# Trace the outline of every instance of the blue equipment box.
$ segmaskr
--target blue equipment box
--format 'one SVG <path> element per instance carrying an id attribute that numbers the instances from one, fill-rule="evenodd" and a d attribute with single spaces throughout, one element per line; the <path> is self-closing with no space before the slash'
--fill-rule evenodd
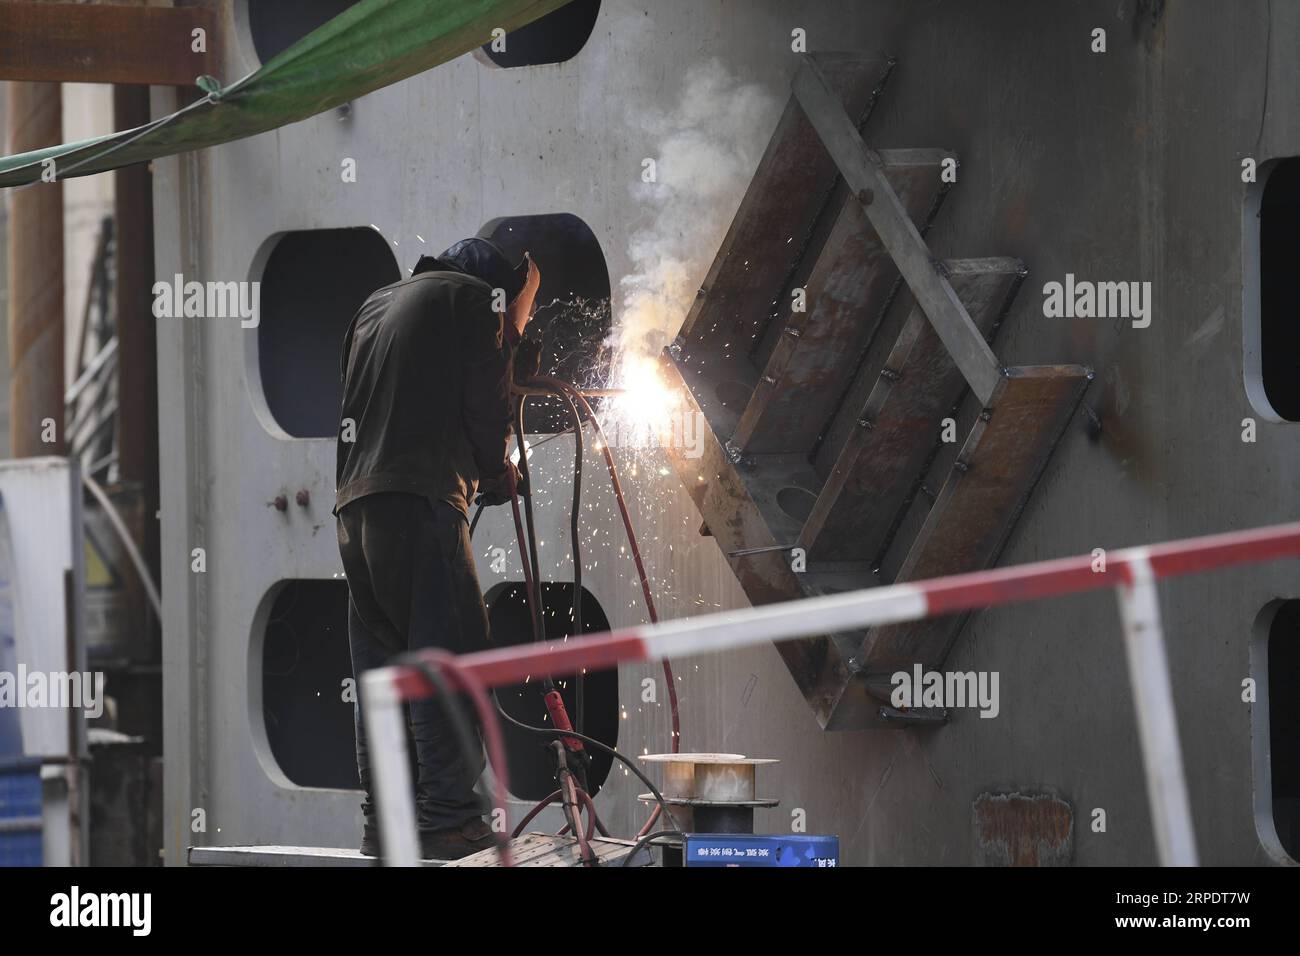
<path id="1" fill-rule="evenodd" d="M 19 866 L 40 867 L 43 861 L 41 764 L 39 758 L 23 757 L 18 758 L 0 757 L 0 867 Z"/>
<path id="2" fill-rule="evenodd" d="M 805 835 L 706 834 L 687 834 L 685 842 L 683 863 L 688 867 L 836 867 L 839 861 L 839 844 L 837 836 Z"/>

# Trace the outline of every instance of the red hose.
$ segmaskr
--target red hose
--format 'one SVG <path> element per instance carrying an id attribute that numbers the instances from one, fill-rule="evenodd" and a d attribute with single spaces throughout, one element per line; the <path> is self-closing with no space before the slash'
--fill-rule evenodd
<path id="1" fill-rule="evenodd" d="M 424 651 L 432 665 L 445 671 L 474 704 L 484 731 L 489 757 L 496 779 L 496 807 L 507 813 L 508 775 L 503 736 L 484 686 L 472 673 L 460 668 L 454 655 L 436 648 Z M 638 573 L 650 621 L 656 624 L 659 619 L 644 564 L 609 444 L 589 402 L 573 385 L 558 379 L 541 376 L 537 379 L 565 391 L 581 406 L 598 435 L 616 499 Z M 517 488 L 511 487 L 511 503 L 529 601 L 535 641 L 540 641 L 544 633 L 540 618 L 539 583 L 533 580 L 520 512 Z M 580 800 L 589 814 L 585 832 L 575 832 L 582 858 L 590 864 L 595 858 L 589 844 L 599 823 L 592 797 L 569 780 L 574 797 L 569 803 L 576 806 Z M 662 664 L 668 687 L 672 729 L 672 753 L 680 750 L 680 722 L 675 680 L 669 661 L 665 659 Z M 513 835 L 517 835 L 544 808 L 563 796 L 562 791 L 557 791 L 538 804 L 523 818 Z M 508 840 L 497 845 L 503 867 L 514 865 Z M 657 805 L 637 837 L 648 834 L 661 813 Z M 520 441 L 520 455 L 526 453 Z"/>
<path id="2" fill-rule="evenodd" d="M 530 552 L 525 539 L 520 511 L 517 487 L 511 482 L 511 501 L 514 521 L 525 581 L 532 624 L 534 642 L 541 642 L 544 636 L 539 600 L 540 596 L 540 588 L 532 578 Z M 521 439 L 519 445 L 521 457 L 525 452 Z"/>
<path id="3" fill-rule="evenodd" d="M 598 862 L 596 856 L 590 845 L 594 830 L 595 815 L 589 816 L 586 832 L 580 832 L 578 826 L 581 817 L 580 808 L 580 795 L 586 796 L 585 792 L 579 789 L 571 772 L 563 775 L 561 788 L 564 792 L 563 805 L 578 844 L 579 855 L 585 865 L 594 865 Z"/>
<path id="4" fill-rule="evenodd" d="M 599 818 L 595 808 L 593 799 L 586 791 L 579 789 L 576 793 L 589 814 L 589 819 L 586 834 L 588 840 L 592 839 L 595 832 L 599 832 L 603 837 L 610 837 L 609 833 Z M 559 794 L 559 790 L 552 796 L 531 811 L 525 822 L 550 803 L 554 803 Z M 556 835 L 564 835 L 570 832 L 571 827 L 567 823 Z M 514 836 L 518 836 L 521 831 L 517 828 Z"/>
<path id="5" fill-rule="evenodd" d="M 523 828 L 537 816 L 541 811 L 561 797 L 561 790 L 556 790 L 547 797 L 532 808 L 523 818 L 512 833 L 512 838 L 517 838 L 522 834 Z"/>
<path id="6" fill-rule="evenodd" d="M 579 790 L 578 794 L 582 801 L 588 813 L 589 817 L 587 835 L 587 839 L 591 840 L 594 834 L 598 829 L 604 837 L 609 835 L 602 824 L 597 814 L 592 797 L 585 790 Z"/>
<path id="7" fill-rule="evenodd" d="M 572 385 L 559 379 L 539 376 L 536 380 L 565 391 L 581 406 L 597 432 L 615 495 L 639 577 L 650 620 L 654 624 L 659 621 L 648 578 L 622 490 L 611 451 L 600 424 L 585 396 Z M 680 721 L 674 675 L 669 661 L 665 659 L 662 664 L 668 687 L 672 729 L 671 753 L 680 753 Z M 659 817 L 662 808 L 656 805 L 649 818 L 638 833 L 639 838 L 649 832 Z"/>

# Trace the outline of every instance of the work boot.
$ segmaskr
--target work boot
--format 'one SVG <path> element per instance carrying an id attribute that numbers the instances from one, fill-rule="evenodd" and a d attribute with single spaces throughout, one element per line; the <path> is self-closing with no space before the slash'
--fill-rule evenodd
<path id="1" fill-rule="evenodd" d="M 361 806 L 363 822 L 363 834 L 359 851 L 363 856 L 376 857 L 381 856 L 381 844 L 377 816 L 374 806 L 374 802 L 368 792 Z"/>
<path id="2" fill-rule="evenodd" d="M 362 856 L 379 857 L 381 853 L 381 844 L 377 825 L 374 821 L 368 820 L 363 823 L 363 836 L 359 850 Z"/>
<path id="3" fill-rule="evenodd" d="M 478 816 L 456 826 L 420 832 L 421 854 L 422 859 L 443 860 L 457 860 L 494 846 L 494 834 L 490 827 Z"/>

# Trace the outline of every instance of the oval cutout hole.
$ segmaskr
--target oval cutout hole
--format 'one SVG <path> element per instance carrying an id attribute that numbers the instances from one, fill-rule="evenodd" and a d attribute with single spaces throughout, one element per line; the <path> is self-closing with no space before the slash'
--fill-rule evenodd
<path id="1" fill-rule="evenodd" d="M 794 486 L 788 486 L 783 488 L 777 493 L 776 502 L 781 511 L 794 520 L 802 524 L 808 519 L 816 501 L 816 496 L 805 489 Z"/>

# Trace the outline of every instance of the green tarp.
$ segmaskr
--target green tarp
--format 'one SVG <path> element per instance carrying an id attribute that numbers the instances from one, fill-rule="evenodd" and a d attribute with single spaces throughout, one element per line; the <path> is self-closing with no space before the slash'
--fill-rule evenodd
<path id="1" fill-rule="evenodd" d="M 512 31 L 564 5 L 568 0 L 361 0 L 243 79 L 217 90 L 174 114 L 141 127 L 90 140 L 54 146 L 0 159 L 0 186 L 13 186 L 41 180 L 44 160 L 54 158 L 57 177 L 86 175 L 235 140 L 302 120 L 460 56 L 490 40 L 493 27 Z"/>

